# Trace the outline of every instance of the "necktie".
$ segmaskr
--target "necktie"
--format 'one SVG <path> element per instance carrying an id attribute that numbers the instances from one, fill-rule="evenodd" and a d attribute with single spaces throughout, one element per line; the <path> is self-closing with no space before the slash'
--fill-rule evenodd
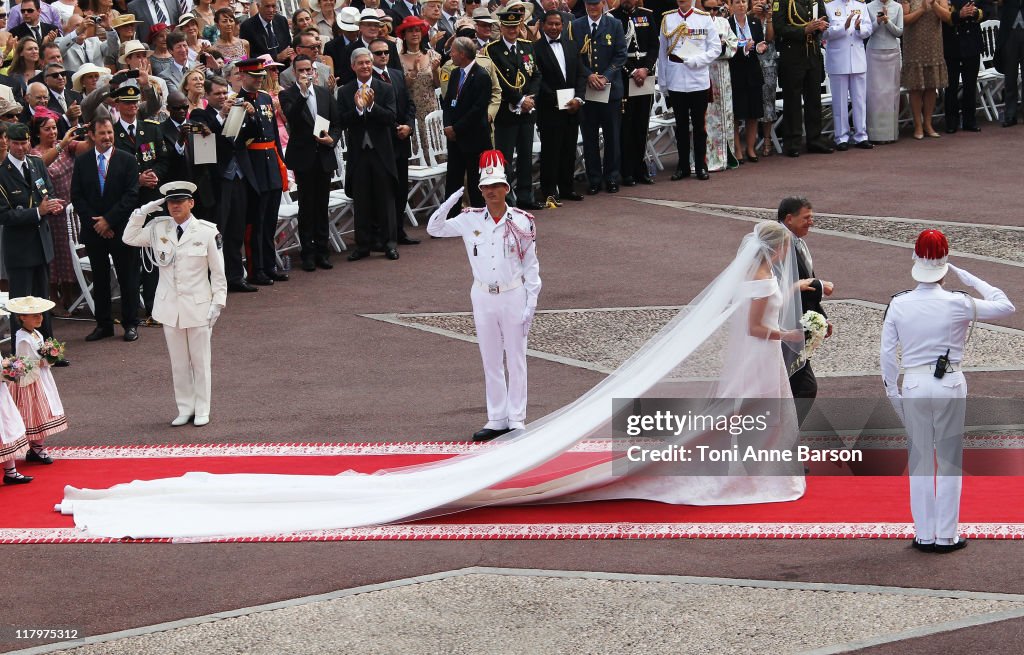
<path id="1" fill-rule="evenodd" d="M 813 275 L 813 260 L 804 240 L 802 239 L 797 239 L 797 248 L 803 257 L 807 266 L 808 272 Z"/>
<path id="2" fill-rule="evenodd" d="M 27 184 L 31 187 L 33 184 L 33 182 L 27 159 L 25 160 L 22 167 L 22 171 Z"/>
<path id="3" fill-rule="evenodd" d="M 63 94 L 54 94 L 54 97 L 57 99 L 58 103 L 61 107 L 63 112 L 66 113 L 67 111 L 67 106 L 66 101 Z"/>
<path id="4" fill-rule="evenodd" d="M 102 195 L 104 190 L 106 174 L 107 174 L 107 170 L 105 154 L 100 153 L 98 157 L 99 187 Z"/>
<path id="5" fill-rule="evenodd" d="M 386 68 L 383 70 L 381 74 L 382 79 L 386 82 L 390 84 L 391 82 L 390 77 L 388 73 Z"/>
<path id="6" fill-rule="evenodd" d="M 268 23 L 266 26 L 267 38 L 267 43 L 268 49 L 272 50 L 276 50 L 278 48 L 278 44 L 276 36 L 274 32 L 272 24 Z"/>
<path id="7" fill-rule="evenodd" d="M 182 15 L 189 12 L 189 0 L 179 0 L 179 6 L 180 14 L 178 15 Z"/>
<path id="8" fill-rule="evenodd" d="M 419 15 L 420 17 L 420 7 L 418 3 L 419 2 L 412 4 L 412 10 L 414 15 L 418 17 Z"/>
<path id="9" fill-rule="evenodd" d="M 549 44 L 552 45 L 559 45 L 560 43 L 560 41 L 556 40 L 550 40 L 549 38 Z"/>
<path id="10" fill-rule="evenodd" d="M 162 0 L 153 0 L 153 5 L 155 12 L 155 16 L 157 20 L 157 23 L 161 23 L 168 24 L 169 22 L 165 8 L 164 8 Z"/>
<path id="11" fill-rule="evenodd" d="M 177 225 L 176 229 L 177 239 L 179 241 L 180 241 L 183 235 L 183 228 L 181 225 Z"/>
<path id="12" fill-rule="evenodd" d="M 597 36 L 598 24 L 595 22 L 591 24 L 591 28 L 590 37 L 592 43 L 596 41 Z"/>
<path id="13" fill-rule="evenodd" d="M 135 128 L 134 124 L 128 126 L 128 131 L 130 139 L 134 142 L 135 140 Z"/>
<path id="14" fill-rule="evenodd" d="M 514 60 L 516 56 L 516 48 L 514 44 L 510 47 L 509 53 Z"/>

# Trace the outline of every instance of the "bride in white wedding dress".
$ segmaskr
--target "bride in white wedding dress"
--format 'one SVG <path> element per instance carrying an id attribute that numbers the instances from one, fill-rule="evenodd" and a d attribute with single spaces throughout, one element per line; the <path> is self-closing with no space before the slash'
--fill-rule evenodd
<path id="1" fill-rule="evenodd" d="M 641 498 L 681 504 L 729 504 L 789 501 L 800 497 L 805 489 L 802 475 L 767 475 L 764 471 L 747 469 L 721 471 L 715 475 L 669 475 L 652 467 L 624 475 L 614 464 L 618 451 L 596 464 L 582 464 L 568 452 L 580 441 L 612 437 L 613 400 L 679 398 L 703 400 L 704 406 L 739 413 L 750 399 L 766 399 L 779 408 L 768 430 L 756 437 L 756 448 L 795 447 L 798 428 L 785 365 L 803 348 L 803 332 L 799 328 L 799 290 L 793 246 L 786 227 L 766 220 L 745 237 L 730 265 L 667 325 L 606 379 L 565 407 L 470 453 L 432 464 L 379 472 L 371 475 L 344 472 L 334 476 L 253 474 L 216 475 L 196 472 L 176 478 L 134 482 L 97 490 L 68 488 L 57 510 L 74 516 L 76 526 L 93 536 L 147 538 L 246 536 L 354 527 L 404 521 L 492 504 L 581 501 L 608 498 Z M 708 443 L 707 431 L 682 432 L 671 440 L 674 445 Z"/>

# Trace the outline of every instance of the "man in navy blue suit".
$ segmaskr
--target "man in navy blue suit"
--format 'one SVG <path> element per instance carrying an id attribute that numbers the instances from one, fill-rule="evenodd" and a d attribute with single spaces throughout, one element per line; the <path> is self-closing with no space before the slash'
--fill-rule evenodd
<path id="1" fill-rule="evenodd" d="M 610 86 L 607 102 L 594 100 L 593 93 L 588 93 L 591 97 L 583 106 L 581 123 L 583 138 L 585 166 L 589 184 L 588 195 L 598 194 L 603 180 L 608 193 L 617 193 L 619 189 L 620 171 L 620 127 L 623 90 L 622 69 L 627 57 L 625 36 L 621 23 L 613 17 L 604 15 L 604 0 L 586 0 L 586 16 L 573 21 L 573 36 L 580 45 L 579 57 L 588 88 L 594 92 L 600 92 Z M 602 161 L 598 132 L 603 130 L 605 147 Z"/>

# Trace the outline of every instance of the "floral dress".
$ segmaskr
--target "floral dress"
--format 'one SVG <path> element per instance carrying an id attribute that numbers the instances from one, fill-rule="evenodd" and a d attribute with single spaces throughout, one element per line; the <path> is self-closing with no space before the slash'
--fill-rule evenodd
<path id="1" fill-rule="evenodd" d="M 738 165 L 732 152 L 734 137 L 734 113 L 729 59 L 736 53 L 738 39 L 732 31 L 727 20 L 723 18 L 714 18 L 715 26 L 723 40 L 722 53 L 710 66 L 711 91 L 714 99 L 708 104 L 706 116 L 707 146 L 707 171 L 719 171 Z"/>
<path id="2" fill-rule="evenodd" d="M 50 271 L 51 281 L 57 283 L 72 283 L 76 281 L 71 255 L 68 231 L 67 216 L 65 212 L 46 216 L 50 225 L 53 242 L 53 259 L 50 264 Z M 54 197 L 69 203 L 71 181 L 74 165 L 74 159 L 68 150 L 63 150 L 47 168 L 54 187 Z M 42 151 L 37 147 L 31 150 L 30 154 L 42 158 Z"/>
<path id="3" fill-rule="evenodd" d="M 416 107 L 416 126 L 417 134 L 425 134 L 425 118 L 430 112 L 440 108 L 435 91 L 434 80 L 434 63 L 440 61 L 440 55 L 435 51 L 431 50 L 426 55 L 422 55 L 417 59 L 414 67 L 405 69 L 408 92 Z"/>

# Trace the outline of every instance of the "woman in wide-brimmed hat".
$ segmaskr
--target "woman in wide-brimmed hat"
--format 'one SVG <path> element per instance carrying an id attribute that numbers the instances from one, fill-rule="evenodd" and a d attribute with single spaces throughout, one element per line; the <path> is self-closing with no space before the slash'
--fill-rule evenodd
<path id="1" fill-rule="evenodd" d="M 402 68 L 405 72 L 408 91 L 416 106 L 417 130 L 419 134 L 423 134 L 425 129 L 425 116 L 439 107 L 435 90 L 439 85 L 440 54 L 427 46 L 427 35 L 429 28 L 427 22 L 417 16 L 407 16 L 396 29 L 396 34 L 404 44 L 404 52 L 400 56 Z M 395 61 L 388 64 L 394 67 Z"/>

